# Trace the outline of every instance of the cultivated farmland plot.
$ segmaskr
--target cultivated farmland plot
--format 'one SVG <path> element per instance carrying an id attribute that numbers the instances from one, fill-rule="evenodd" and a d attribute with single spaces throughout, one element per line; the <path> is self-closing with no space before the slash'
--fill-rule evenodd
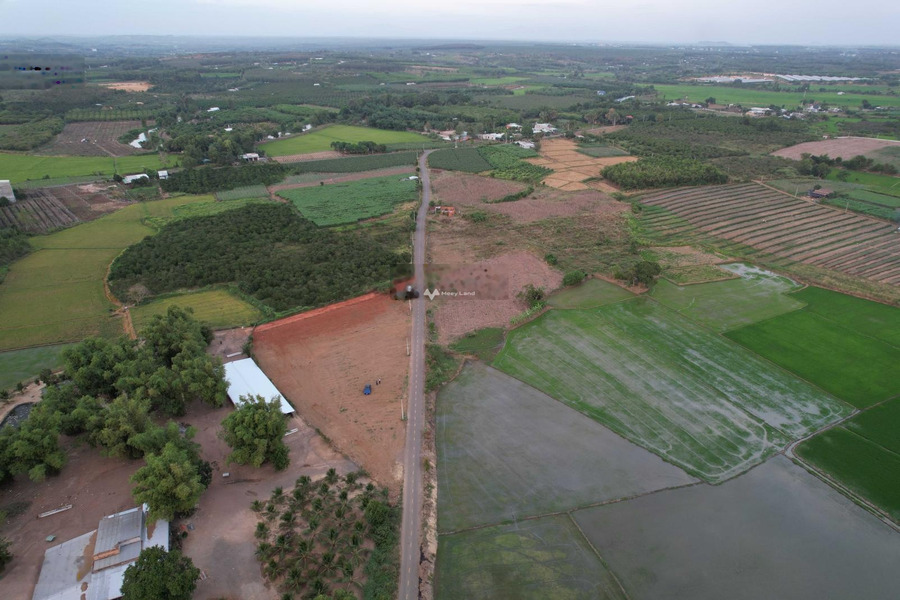
<path id="1" fill-rule="evenodd" d="M 720 486 L 698 486 L 661 492 L 625 502 L 574 512 L 575 520 L 621 582 L 631 600 L 691 599 L 696 600 L 758 600 L 764 598 L 802 600 L 837 599 L 880 600 L 896 597 L 900 584 L 900 545 L 897 532 L 786 458 L 777 456 L 758 468 Z"/>
<path id="2" fill-rule="evenodd" d="M 775 453 L 790 440 L 799 438 L 851 413 L 852 408 L 651 300 L 640 298 L 586 311 L 553 311 L 513 332 L 493 365 L 603 423 L 621 435 L 709 482 L 720 482 L 737 475 Z"/>
<path id="3" fill-rule="evenodd" d="M 756 184 L 741 184 L 677 189 L 654 193 L 641 198 L 641 203 L 654 208 L 647 214 L 645 222 L 648 227 L 672 235 L 692 235 L 696 230 L 791 261 L 806 263 L 883 283 L 900 284 L 900 247 L 897 243 L 896 227 L 887 223 L 798 199 Z"/>
<path id="4" fill-rule="evenodd" d="M 440 538 L 436 570 L 436 597 L 447 600 L 459 599 L 510 600 L 561 598 L 576 600 L 617 600 L 626 598 L 618 584 L 566 514 L 506 525 L 474 530 Z"/>
<path id="5" fill-rule="evenodd" d="M 559 511 L 691 483 L 697 481 L 681 470 L 617 435 L 579 412 L 559 405 L 557 401 L 528 385 L 479 362 L 467 364 L 457 378 L 440 392 L 437 404 L 437 438 L 439 493 L 439 530 L 445 532 Z"/>
<path id="6" fill-rule="evenodd" d="M 719 267 L 741 276 L 731 280 L 684 286 L 679 286 L 662 279 L 654 285 L 651 295 L 654 299 L 693 320 L 720 331 L 725 331 L 767 319 L 784 313 L 803 308 L 804 303 L 787 294 L 800 288 L 796 282 L 768 271 L 739 263 Z"/>

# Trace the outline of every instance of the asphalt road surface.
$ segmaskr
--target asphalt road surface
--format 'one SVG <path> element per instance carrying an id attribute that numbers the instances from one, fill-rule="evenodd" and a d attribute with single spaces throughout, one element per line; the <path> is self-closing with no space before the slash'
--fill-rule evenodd
<path id="1" fill-rule="evenodd" d="M 401 555 L 398 599 L 402 600 L 414 600 L 418 598 L 419 579 L 418 572 L 420 553 L 421 512 L 423 496 L 422 463 L 422 440 L 424 421 L 425 353 L 425 298 L 423 294 L 425 282 L 424 270 L 426 217 L 431 195 L 430 180 L 427 168 L 427 155 L 431 152 L 425 151 L 419 161 L 423 197 L 418 212 L 413 252 L 415 288 L 420 292 L 420 296 L 412 301 L 412 324 L 406 442 L 404 454 L 404 479 L 400 551 Z"/>

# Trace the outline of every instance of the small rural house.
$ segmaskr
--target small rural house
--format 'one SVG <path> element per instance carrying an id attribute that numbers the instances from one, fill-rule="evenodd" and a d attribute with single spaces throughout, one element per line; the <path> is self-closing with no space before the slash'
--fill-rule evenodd
<path id="1" fill-rule="evenodd" d="M 0 197 L 6 197 L 10 203 L 16 202 L 16 200 L 13 189 L 9 180 L 0 180 Z"/>
<path id="2" fill-rule="evenodd" d="M 516 143 L 521 147 L 525 149 L 533 149 L 535 148 L 535 144 L 534 142 L 522 140 L 523 141 L 517 141 Z"/>
<path id="3" fill-rule="evenodd" d="M 247 358 L 224 364 L 225 378 L 229 385 L 227 393 L 233 404 L 238 408 L 244 403 L 243 397 L 250 397 L 261 396 L 267 399 L 279 398 L 282 414 L 292 414 L 295 410 L 270 380 L 251 358 Z"/>
<path id="4" fill-rule="evenodd" d="M 557 132 L 559 130 L 548 123 L 535 123 L 533 130 L 534 134 L 540 133 L 547 134 L 552 134 Z"/>
<path id="5" fill-rule="evenodd" d="M 258 153 L 246 153 L 241 155 L 241 159 L 248 162 L 254 162 L 259 161 L 260 157 Z"/>
<path id="6" fill-rule="evenodd" d="M 435 206 L 433 212 L 436 214 L 438 214 L 451 217 L 455 216 L 456 211 L 455 207 L 449 206 Z"/>
<path id="7" fill-rule="evenodd" d="M 162 170 L 158 171 L 158 176 L 160 180 L 166 180 L 169 178 L 169 174 L 167 170 Z"/>
<path id="8" fill-rule="evenodd" d="M 164 520 L 148 522 L 149 506 L 144 505 L 107 516 L 101 520 L 97 529 L 46 550 L 44 560 L 32 600 L 113 600 L 122 597 L 121 588 L 126 568 L 135 562 L 143 549 L 154 546 L 169 550 L 169 522 Z"/>
<path id="9" fill-rule="evenodd" d="M 506 134 L 502 133 L 486 133 L 482 134 L 478 134 L 478 138 L 482 140 L 493 141 L 502 141 Z"/>
<path id="10" fill-rule="evenodd" d="M 835 192 L 829 188 L 819 188 L 817 189 L 811 189 L 808 193 L 808 197 L 816 199 L 822 199 L 827 198 Z"/>

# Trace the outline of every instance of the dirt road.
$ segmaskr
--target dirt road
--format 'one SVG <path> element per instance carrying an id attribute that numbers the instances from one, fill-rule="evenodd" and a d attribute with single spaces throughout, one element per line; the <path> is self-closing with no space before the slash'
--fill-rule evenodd
<path id="1" fill-rule="evenodd" d="M 403 507 L 400 548 L 401 554 L 401 566 L 398 599 L 403 600 L 417 600 L 419 587 L 418 573 L 420 550 L 421 514 L 423 488 L 422 479 L 422 439 L 424 419 L 425 349 L 425 298 L 421 294 L 413 303 L 413 322 L 412 326 L 409 383 L 409 402 L 407 412 L 407 429 L 404 465 Z M 423 194 L 417 217 L 417 226 L 414 239 L 414 258 L 415 288 L 422 293 L 425 283 L 424 271 L 426 218 L 431 192 L 426 150 L 419 160 L 420 172 Z"/>

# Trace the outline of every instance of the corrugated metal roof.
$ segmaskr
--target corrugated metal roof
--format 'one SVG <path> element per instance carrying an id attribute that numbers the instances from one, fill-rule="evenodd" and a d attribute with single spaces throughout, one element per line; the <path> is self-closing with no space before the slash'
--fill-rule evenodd
<path id="1" fill-rule="evenodd" d="M 13 189 L 9 180 L 0 180 L 0 197 L 6 197 L 9 201 L 13 202 L 16 200 L 13 191 Z"/>
<path id="2" fill-rule="evenodd" d="M 248 358 L 225 364 L 225 377 L 229 384 L 228 394 L 234 404 L 239 407 L 244 403 L 239 399 L 244 396 L 261 396 L 269 400 L 276 397 L 280 399 L 282 413 L 289 414 L 294 412 L 293 408 L 264 373 L 251 358 Z"/>
<path id="3" fill-rule="evenodd" d="M 124 564 L 116 567 L 109 568 L 97 573 L 93 574 L 92 580 L 88 589 L 86 600 L 112 600 L 121 597 L 121 589 L 124 579 L 124 573 L 130 564 Z"/>
<path id="4" fill-rule="evenodd" d="M 71 540 L 50 548 L 46 551 L 38 582 L 32 597 L 33 600 L 80 600 L 82 584 L 87 583 L 89 588 L 92 581 L 90 562 L 93 555 L 94 535 L 98 532 L 94 530 Z"/>

